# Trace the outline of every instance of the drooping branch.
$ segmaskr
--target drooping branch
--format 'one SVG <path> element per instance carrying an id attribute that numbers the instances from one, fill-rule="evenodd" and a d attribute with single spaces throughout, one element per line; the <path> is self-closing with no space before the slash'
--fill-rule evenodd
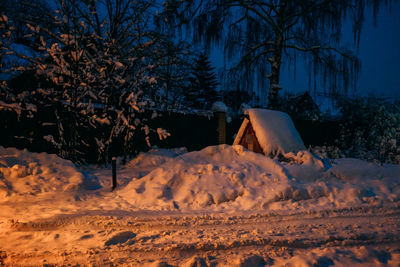
<path id="1" fill-rule="evenodd" d="M 265 1 L 261 0 L 229 0 L 213 1 L 209 0 L 191 1 L 178 1 L 171 0 L 167 2 L 175 4 L 174 9 L 178 14 L 186 14 L 186 22 L 191 25 L 190 31 L 194 32 L 194 41 L 207 45 L 218 43 L 225 44 L 225 54 L 235 73 L 232 77 L 236 77 L 241 71 L 244 79 L 239 79 L 238 84 L 247 78 L 254 79 L 248 70 L 256 71 L 260 77 L 267 77 L 270 81 L 270 88 L 264 90 L 277 92 L 281 65 L 291 58 L 301 55 L 307 60 L 313 63 L 311 73 L 315 76 L 321 74 L 324 81 L 330 81 L 335 88 L 339 79 L 343 82 L 344 89 L 351 79 L 353 81 L 357 78 L 358 60 L 350 51 L 339 48 L 342 25 L 345 20 L 350 20 L 353 24 L 354 37 L 357 46 L 366 6 L 371 4 L 376 11 L 381 5 L 391 4 L 391 0 L 308 0 L 304 1 L 296 0 Z M 332 68 L 331 63 L 340 61 L 339 68 Z M 252 82 L 247 80 L 250 91 Z M 195 9 L 195 14 L 189 11 Z M 328 70 L 335 74 L 328 74 Z M 198 22 L 190 24 L 190 21 Z"/>

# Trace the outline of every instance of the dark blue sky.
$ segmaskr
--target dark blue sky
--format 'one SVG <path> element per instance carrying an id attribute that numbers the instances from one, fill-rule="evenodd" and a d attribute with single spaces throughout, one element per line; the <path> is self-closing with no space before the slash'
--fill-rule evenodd
<path id="1" fill-rule="evenodd" d="M 387 8 L 382 8 L 378 14 L 376 26 L 374 23 L 372 11 L 367 11 L 365 20 L 361 35 L 360 44 L 359 49 L 353 48 L 352 50 L 356 52 L 361 60 L 361 70 L 356 91 L 349 90 L 348 94 L 367 95 L 374 94 L 375 96 L 392 97 L 400 98 L 400 2 L 396 2 L 390 10 Z M 297 72 L 296 79 L 285 70 L 281 79 L 281 83 L 284 88 L 292 92 L 300 91 L 304 91 L 309 88 L 307 74 L 301 71 L 302 68 L 298 67 Z M 343 36 L 343 44 L 353 47 L 353 36 L 351 27 L 344 29 Z M 317 91 L 323 91 L 322 87 Z"/>
<path id="2" fill-rule="evenodd" d="M 376 27 L 374 27 L 371 14 L 366 21 L 360 44 L 359 55 L 362 61 L 362 67 L 358 89 L 367 93 L 372 92 L 379 96 L 396 97 L 400 97 L 400 1 L 392 6 L 392 11 L 382 10 L 379 14 Z"/>
<path id="3" fill-rule="evenodd" d="M 350 90 L 348 94 L 355 94 L 366 95 L 373 94 L 377 96 L 390 97 L 397 97 L 400 101 L 400 0 L 392 5 L 391 9 L 383 7 L 378 14 L 376 26 L 374 23 L 372 10 L 366 11 L 366 17 L 362 31 L 359 49 L 353 48 L 353 36 L 350 23 L 348 29 L 344 29 L 343 34 L 343 40 L 342 44 L 347 45 L 358 54 L 362 64 L 361 70 L 356 91 Z M 301 92 L 305 91 L 309 88 L 308 79 L 308 74 L 303 71 L 305 68 L 302 63 L 298 63 L 296 77 L 287 71 L 287 67 L 283 66 L 280 85 L 289 92 Z M 223 67 L 222 51 L 216 48 L 210 56 L 211 60 L 218 70 Z M 318 91 L 323 92 L 324 90 L 322 83 L 318 88 Z"/>
<path id="4" fill-rule="evenodd" d="M 359 48 L 353 48 L 353 36 L 350 24 L 349 29 L 345 28 L 343 32 L 343 40 L 342 44 L 350 47 L 352 51 L 356 52 L 361 60 L 362 67 L 359 76 L 357 91 L 349 90 L 348 94 L 367 95 L 373 94 L 376 96 L 400 98 L 400 1 L 396 1 L 390 10 L 385 7 L 379 11 L 376 26 L 374 23 L 372 10 L 366 11 L 366 17 L 362 31 Z M 287 72 L 287 67 L 283 67 L 281 78 L 281 85 L 290 92 L 300 92 L 305 91 L 309 88 L 308 81 L 308 74 L 303 71 L 304 67 L 302 63 L 298 63 L 296 79 L 292 73 Z M 223 61 L 218 51 L 210 55 L 211 59 L 216 67 L 222 67 Z M 321 84 L 317 91 L 325 91 Z"/>

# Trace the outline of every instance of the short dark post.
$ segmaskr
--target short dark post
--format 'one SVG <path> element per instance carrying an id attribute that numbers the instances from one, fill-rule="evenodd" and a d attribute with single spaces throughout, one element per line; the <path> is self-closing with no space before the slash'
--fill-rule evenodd
<path id="1" fill-rule="evenodd" d="M 112 157 L 112 190 L 114 190 L 117 186 L 116 170 L 116 158 L 114 157 Z"/>
<path id="2" fill-rule="evenodd" d="M 225 144 L 226 142 L 226 114 L 227 113 L 218 111 L 219 112 L 215 112 L 217 119 L 217 135 L 218 133 L 217 140 L 218 144 Z"/>

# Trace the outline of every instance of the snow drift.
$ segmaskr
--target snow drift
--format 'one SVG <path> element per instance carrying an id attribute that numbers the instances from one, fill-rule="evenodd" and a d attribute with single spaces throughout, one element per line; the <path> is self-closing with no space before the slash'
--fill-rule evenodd
<path id="1" fill-rule="evenodd" d="M 83 171 L 72 163 L 56 156 L 43 153 L 32 153 L 11 148 L 0 148 L 0 200 L 5 201 L 14 196 L 25 203 L 42 198 L 36 196 L 45 194 L 59 202 L 46 206 L 47 212 L 42 212 L 43 206 L 37 202 L 39 213 L 54 214 L 56 206 L 68 205 L 68 211 L 81 210 L 83 206 L 94 211 L 132 210 L 207 211 L 255 211 L 260 210 L 283 211 L 319 210 L 374 205 L 380 206 L 400 202 L 400 165 L 379 165 L 355 159 L 341 159 L 330 162 L 321 159 L 306 151 L 285 154 L 286 162 L 281 162 L 250 151 L 241 146 L 219 145 L 188 153 L 183 149 L 166 150 L 160 149 L 140 154 L 118 170 L 119 185 L 116 191 L 110 192 L 109 187 L 111 172 L 109 168 L 95 168 L 85 166 Z M 101 188 L 100 184 L 105 186 L 100 190 L 92 190 Z"/>
<path id="2" fill-rule="evenodd" d="M 10 196 L 17 195 L 35 195 L 48 192 L 56 192 L 75 191 L 79 189 L 96 189 L 100 187 L 98 181 L 94 178 L 87 178 L 84 173 L 78 171 L 72 162 L 62 159 L 57 156 L 44 153 L 32 153 L 25 150 L 18 150 L 14 148 L 5 148 L 0 146 L 0 199 L 3 200 Z"/>
<path id="3" fill-rule="evenodd" d="M 153 170 L 140 179 L 134 179 L 124 188 L 117 192 L 121 197 L 139 209 L 164 210 L 251 210 L 265 209 L 280 210 L 287 210 L 313 207 L 323 209 L 374 204 L 379 205 L 390 202 L 397 202 L 400 198 L 400 166 L 394 165 L 379 166 L 375 164 L 353 159 L 343 159 L 333 162 L 331 166 L 307 151 L 286 154 L 286 158 L 291 158 L 291 162 L 281 162 L 247 150 L 241 146 L 220 145 L 208 147 L 200 151 L 191 152 L 170 159 L 160 166 L 154 166 Z"/>
<path id="4" fill-rule="evenodd" d="M 199 209 L 210 206 L 219 206 L 223 209 L 230 206 L 242 209 L 252 208 L 256 202 L 262 204 L 273 200 L 276 196 L 274 192 L 270 192 L 268 188 L 274 188 L 278 190 L 288 184 L 288 178 L 283 168 L 277 162 L 262 155 L 245 150 L 242 146 L 234 146 L 223 145 L 208 147 L 200 151 L 192 152 L 179 156 L 156 168 L 143 178 L 133 181 L 118 193 L 134 205 L 146 209 Z"/>
<path id="5" fill-rule="evenodd" d="M 154 166 L 159 166 L 165 163 L 171 159 L 182 154 L 187 153 L 187 149 L 185 148 L 177 148 L 173 149 L 151 149 L 151 150 L 147 152 L 143 152 L 139 153 L 136 157 L 128 162 L 125 166 L 127 168 L 138 168 L 142 169 L 147 167 L 154 168 Z"/>

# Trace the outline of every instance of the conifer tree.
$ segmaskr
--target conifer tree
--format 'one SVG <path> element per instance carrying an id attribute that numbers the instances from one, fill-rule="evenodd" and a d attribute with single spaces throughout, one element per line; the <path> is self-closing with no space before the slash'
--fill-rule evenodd
<path id="1" fill-rule="evenodd" d="M 188 104 L 194 107 L 199 108 L 209 109 L 214 102 L 218 99 L 218 93 L 216 89 L 218 84 L 218 81 L 214 72 L 215 68 L 211 64 L 207 56 L 202 52 L 195 61 L 192 70 L 191 85 L 186 92 L 185 96 Z"/>

